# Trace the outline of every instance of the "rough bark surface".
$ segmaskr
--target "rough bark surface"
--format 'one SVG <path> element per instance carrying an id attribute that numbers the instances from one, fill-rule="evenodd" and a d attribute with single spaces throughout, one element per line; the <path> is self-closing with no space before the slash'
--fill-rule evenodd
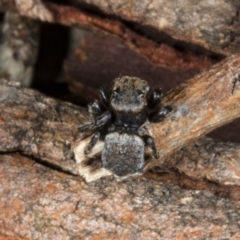
<path id="1" fill-rule="evenodd" d="M 200 46 L 210 51 L 220 54 L 228 55 L 238 51 L 240 42 L 238 37 L 240 31 L 239 24 L 239 5 L 238 1 L 234 0 L 229 1 L 219 0 L 213 2 L 206 0 L 192 2 L 194 1 L 187 0 L 180 2 L 176 0 L 167 2 L 162 0 L 142 1 L 140 5 L 137 0 L 130 1 L 124 0 L 110 0 L 106 1 L 102 0 L 85 0 L 83 1 L 73 0 L 72 3 L 80 7 L 84 2 L 100 9 L 107 15 L 114 16 L 137 24 L 138 31 L 144 33 L 157 40 L 174 43 L 184 46 L 183 42 L 191 43 L 193 51 L 196 46 Z M 57 8 L 55 18 L 48 7 L 46 3 L 39 0 L 9 1 L 1 0 L 0 7 L 4 10 L 12 10 L 16 9 L 20 14 L 34 18 L 38 18 L 44 21 L 61 21 L 61 15 Z M 93 22 L 90 15 L 87 21 Z M 72 16 L 72 23 L 76 22 Z M 111 27 L 111 20 L 108 27 Z M 65 21 L 70 23 L 70 17 L 69 20 Z M 101 26 L 101 23 L 96 25 Z"/>
<path id="2" fill-rule="evenodd" d="M 9 82 L 1 79 L 0 96 L 1 121 L 0 126 L 0 136 L 1 142 L 0 151 L 3 152 L 19 151 L 42 161 L 46 161 L 50 164 L 58 166 L 64 170 L 77 174 L 74 156 L 71 150 L 71 146 L 79 136 L 78 135 L 78 127 L 85 122 L 90 120 L 89 116 L 86 114 L 86 110 L 80 107 L 67 103 L 62 103 L 47 97 L 33 90 L 19 87 L 17 83 Z"/>
<path id="3" fill-rule="evenodd" d="M 240 202 L 218 197 L 207 191 L 185 190 L 167 183 L 163 184 L 149 179 L 131 179 L 117 182 L 110 177 L 87 185 L 79 178 L 67 175 L 38 164 L 33 165 L 32 160 L 16 155 L 0 155 L 0 192 L 1 196 L 0 203 L 1 208 L 0 215 L 0 234 L 27 239 L 156 239 L 239 239 L 240 235 L 239 227 L 240 215 Z"/>
<path id="4" fill-rule="evenodd" d="M 209 138 L 204 137 L 197 140 L 178 151 L 173 155 L 171 156 L 159 166 L 162 171 L 167 170 L 165 171 L 171 172 L 171 170 L 175 169 L 179 172 L 184 174 L 188 176 L 192 179 L 201 179 L 206 180 L 217 183 L 221 185 L 225 185 L 229 186 L 231 185 L 240 186 L 240 154 L 239 143 L 223 142 Z"/>
<path id="5" fill-rule="evenodd" d="M 23 1 L 17 1 L 13 7 L 9 2 L 9 10 L 16 11 L 23 16 L 53 23 L 58 23 L 69 26 L 74 26 L 76 25 L 89 28 L 94 27 L 115 35 L 121 39 L 132 49 L 149 59 L 153 63 L 173 68 L 192 69 L 202 69 L 211 65 L 215 61 L 205 57 L 197 56 L 193 54 L 179 51 L 166 44 L 155 42 L 132 30 L 120 21 L 101 17 L 96 15 L 90 14 L 72 7 L 68 7 L 55 4 L 47 3 L 36 0 L 27 0 Z"/>
<path id="6" fill-rule="evenodd" d="M 183 41 L 202 46 L 205 48 L 214 52 L 226 55 L 234 53 L 239 50 L 240 41 L 239 40 L 240 29 L 239 24 L 239 9 L 240 5 L 238 1 L 234 0 L 226 1 L 222 0 L 210 1 L 206 0 L 198 1 L 187 0 L 181 1 L 175 0 L 167 2 L 164 0 L 141 1 L 140 5 L 138 0 L 127 1 L 129 0 L 82 0 L 72 0 L 76 3 L 86 3 L 91 4 L 99 8 L 105 13 L 111 15 L 120 17 L 123 19 L 141 24 L 143 31 L 147 34 L 154 36 L 154 32 L 153 29 L 159 32 L 155 37 L 163 38 L 160 33 L 162 32 L 170 36 L 175 40 Z M 166 41 L 173 40 L 168 38 L 167 37 Z"/>

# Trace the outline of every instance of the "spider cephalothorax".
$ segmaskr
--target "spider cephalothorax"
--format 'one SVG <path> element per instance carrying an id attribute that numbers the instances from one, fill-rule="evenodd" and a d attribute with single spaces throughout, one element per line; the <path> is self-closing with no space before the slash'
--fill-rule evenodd
<path id="1" fill-rule="evenodd" d="M 171 109 L 170 107 L 157 108 L 157 106 L 160 102 L 162 94 L 160 89 L 156 89 L 149 98 L 147 96 L 149 89 L 147 82 L 139 78 L 125 76 L 114 80 L 112 89 L 110 90 L 106 87 L 101 87 L 99 91 L 100 95 L 100 101 L 95 100 L 95 101 L 89 104 L 89 113 L 93 116 L 94 122 L 83 126 L 79 129 L 82 132 L 89 130 L 96 130 L 84 151 L 85 155 L 89 155 L 94 146 L 100 138 L 104 140 L 104 146 L 101 159 L 102 163 L 102 167 L 110 171 L 119 176 L 125 176 L 129 174 L 140 173 L 143 171 L 144 161 L 144 147 L 147 146 L 152 150 L 152 154 L 156 160 L 159 157 L 153 138 L 147 134 L 147 130 L 144 125 L 148 120 L 155 122 L 159 121 L 164 118 Z"/>

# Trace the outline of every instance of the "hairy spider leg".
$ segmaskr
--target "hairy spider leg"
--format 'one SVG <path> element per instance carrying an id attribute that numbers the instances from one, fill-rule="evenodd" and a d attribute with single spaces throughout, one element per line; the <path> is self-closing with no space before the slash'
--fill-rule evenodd
<path id="1" fill-rule="evenodd" d="M 90 124 L 86 124 L 78 128 L 78 131 L 81 133 L 83 133 L 87 131 L 92 129 L 93 127 L 94 129 L 94 123 L 88 123 Z"/>
<path id="2" fill-rule="evenodd" d="M 150 96 L 148 100 L 148 107 L 151 109 L 155 108 L 160 102 L 162 98 L 163 95 L 161 89 L 159 88 L 160 89 L 155 89 Z"/>
<path id="3" fill-rule="evenodd" d="M 98 100 L 94 100 L 94 101 L 88 104 L 88 111 L 92 117 L 96 117 L 102 114 L 103 112 L 103 111 L 100 104 Z"/>
<path id="4" fill-rule="evenodd" d="M 95 128 L 99 128 L 105 125 L 111 118 L 112 117 L 110 111 L 105 111 L 104 113 L 96 118 L 94 125 Z"/>
<path id="5" fill-rule="evenodd" d="M 100 132 L 96 131 L 98 132 L 95 132 L 90 141 L 86 147 L 84 151 L 85 156 L 86 155 L 90 155 L 89 154 L 98 141 L 100 137 Z"/>
<path id="6" fill-rule="evenodd" d="M 110 93 L 110 92 L 107 86 L 101 86 L 99 90 L 99 94 L 101 102 L 107 107 L 109 105 Z"/>
<path id="7" fill-rule="evenodd" d="M 152 151 L 152 153 L 155 159 L 158 159 L 159 157 L 158 151 L 157 151 L 155 143 L 152 137 L 148 135 L 144 135 L 143 137 L 142 135 L 142 138 L 145 144 L 145 146 L 149 147 Z"/>
<path id="8" fill-rule="evenodd" d="M 158 122 L 162 120 L 172 109 L 170 106 L 165 106 L 167 107 L 163 107 L 154 112 L 149 115 L 149 121 L 152 122 Z"/>
<path id="9" fill-rule="evenodd" d="M 104 126 L 111 118 L 111 114 L 108 110 L 101 115 L 97 117 L 93 126 L 93 128 L 100 128 Z M 96 132 L 95 132 L 90 141 L 86 147 L 84 151 L 85 155 L 88 155 L 99 139 L 100 137 L 100 132 L 98 131 Z"/>
<path id="10" fill-rule="evenodd" d="M 82 126 L 78 128 L 78 131 L 83 133 L 84 132 L 98 128 L 100 128 L 106 124 L 111 118 L 111 113 L 108 111 L 105 112 L 96 118 L 96 119 L 94 123 L 90 123 Z"/>

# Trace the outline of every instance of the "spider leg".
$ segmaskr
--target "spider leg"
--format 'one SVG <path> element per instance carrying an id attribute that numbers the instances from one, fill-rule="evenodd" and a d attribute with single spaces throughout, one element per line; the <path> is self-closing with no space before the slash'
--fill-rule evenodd
<path id="1" fill-rule="evenodd" d="M 107 111 L 105 112 L 96 118 L 95 121 L 94 126 L 95 128 L 99 128 L 105 125 L 111 118 L 112 117 L 110 111 Z"/>
<path id="2" fill-rule="evenodd" d="M 163 95 L 161 89 L 155 89 L 152 93 L 148 100 L 148 107 L 151 109 L 155 108 L 160 102 L 162 98 Z"/>
<path id="3" fill-rule="evenodd" d="M 99 95 L 101 100 L 105 106 L 108 106 L 109 105 L 110 93 L 110 92 L 107 86 L 101 86 L 99 90 Z"/>
<path id="4" fill-rule="evenodd" d="M 105 112 L 99 116 L 97 116 L 94 123 L 90 123 L 82 126 L 78 128 L 78 131 L 82 133 L 87 131 L 97 129 L 95 128 L 100 128 L 106 124 L 111 118 L 111 113 L 108 111 Z"/>
<path id="5" fill-rule="evenodd" d="M 98 100 L 94 100 L 94 101 L 88 104 L 88 111 L 92 117 L 95 117 L 101 115 L 103 112 L 100 104 Z"/>
<path id="6" fill-rule="evenodd" d="M 155 159 L 158 159 L 159 157 L 159 155 L 155 145 L 155 143 L 152 137 L 148 135 L 145 135 L 142 137 L 145 144 L 145 146 L 149 147 L 152 151 L 152 153 Z"/>
<path id="7" fill-rule="evenodd" d="M 154 112 L 149 115 L 149 121 L 152 122 L 158 122 L 162 120 L 172 109 L 170 106 L 165 106 L 167 107 L 163 107 L 158 110 Z"/>
<path id="8" fill-rule="evenodd" d="M 98 141 L 100 137 L 100 132 L 96 131 L 98 132 L 95 132 L 90 141 L 86 147 L 84 151 L 85 156 L 86 155 L 90 155 L 89 154 Z"/>
<path id="9" fill-rule="evenodd" d="M 93 127 L 94 129 L 94 124 L 92 123 L 88 123 L 90 124 L 86 124 L 78 128 L 78 131 L 81 133 L 83 133 L 87 131 L 92 129 Z"/>

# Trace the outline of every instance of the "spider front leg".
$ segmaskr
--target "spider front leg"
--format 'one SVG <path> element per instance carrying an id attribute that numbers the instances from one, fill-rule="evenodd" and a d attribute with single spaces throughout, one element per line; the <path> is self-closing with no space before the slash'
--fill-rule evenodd
<path id="1" fill-rule="evenodd" d="M 88 111 L 89 113 L 93 118 L 102 114 L 103 112 L 102 108 L 98 100 L 94 100 L 94 101 L 88 104 Z"/>
<path id="2" fill-rule="evenodd" d="M 94 122 L 95 123 L 90 123 L 82 126 L 78 128 L 79 132 L 84 132 L 98 128 L 99 128 L 105 125 L 111 118 L 111 113 L 108 111 L 105 112 L 99 116 L 97 116 Z"/>
<path id="3" fill-rule="evenodd" d="M 96 129 L 103 127 L 111 118 L 111 114 L 108 110 L 101 115 L 96 118 L 94 123 L 92 124 L 92 128 L 98 128 Z M 96 132 L 95 132 L 90 141 L 86 147 L 84 151 L 85 156 L 86 155 L 90 155 L 89 154 L 99 139 L 100 137 L 100 132 L 98 131 Z"/>
<path id="4" fill-rule="evenodd" d="M 161 89 L 155 89 L 152 93 L 149 99 L 148 100 L 148 105 L 149 109 L 153 109 L 154 108 L 159 104 L 161 100 L 163 95 Z"/>
<path id="5" fill-rule="evenodd" d="M 143 138 L 145 145 L 145 146 L 149 147 L 152 151 L 152 153 L 155 159 L 158 159 L 159 157 L 158 151 L 157 151 L 154 140 L 153 139 L 153 138 L 148 135 L 145 135 L 141 138 Z"/>
<path id="6" fill-rule="evenodd" d="M 99 90 L 99 94 L 101 102 L 107 107 L 109 105 L 110 93 L 110 92 L 107 86 L 101 86 Z"/>
<path id="7" fill-rule="evenodd" d="M 94 146 L 95 146 L 98 141 L 100 137 L 100 132 L 96 131 L 98 132 L 95 132 L 90 141 L 86 147 L 84 151 L 85 156 L 86 155 L 90 155 L 89 154 L 92 150 Z"/>
<path id="8" fill-rule="evenodd" d="M 167 107 L 163 107 L 159 109 L 156 111 L 155 111 L 149 115 L 149 121 L 152 122 L 158 122 L 162 120 L 172 109 L 170 106 L 165 106 Z"/>

